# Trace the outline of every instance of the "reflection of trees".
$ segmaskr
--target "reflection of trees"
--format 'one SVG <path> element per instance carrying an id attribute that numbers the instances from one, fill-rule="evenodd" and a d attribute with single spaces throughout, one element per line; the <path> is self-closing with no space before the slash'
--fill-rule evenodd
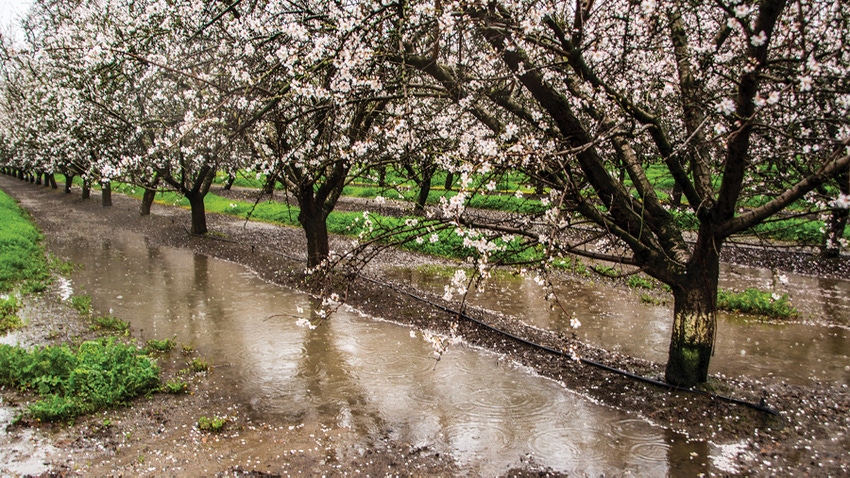
<path id="1" fill-rule="evenodd" d="M 350 428 L 362 435 L 378 433 L 385 428 L 382 418 L 370 404 L 366 393 L 359 384 L 358 378 L 349 371 L 344 355 L 333 343 L 332 319 L 321 320 L 316 311 L 321 308 L 321 300 L 311 299 L 311 322 L 319 326 L 306 332 L 304 342 L 304 353 L 298 367 L 297 377 L 303 380 L 308 397 L 315 407 L 320 421 L 325 417 L 334 417 L 337 426 Z"/>

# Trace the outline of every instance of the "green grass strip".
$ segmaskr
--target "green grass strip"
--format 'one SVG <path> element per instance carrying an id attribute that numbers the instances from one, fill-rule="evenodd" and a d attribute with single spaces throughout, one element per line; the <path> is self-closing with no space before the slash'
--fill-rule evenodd
<path id="1" fill-rule="evenodd" d="M 35 292 L 43 290 L 49 282 L 50 275 L 46 257 L 41 243 L 42 235 L 30 221 L 25 211 L 21 209 L 11 197 L 0 190 L 0 292 L 8 292 L 20 284 L 22 293 Z"/>

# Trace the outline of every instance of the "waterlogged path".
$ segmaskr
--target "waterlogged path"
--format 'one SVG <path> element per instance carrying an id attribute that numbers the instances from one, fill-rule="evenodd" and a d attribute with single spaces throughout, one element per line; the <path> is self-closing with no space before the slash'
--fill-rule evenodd
<path id="1" fill-rule="evenodd" d="M 815 381 L 826 381 L 850 384 L 850 281 L 809 277 L 791 274 L 780 276 L 767 269 L 724 265 L 721 274 L 721 287 L 736 290 L 755 288 L 789 294 L 791 301 L 800 311 L 802 320 L 784 324 L 761 321 L 757 318 L 721 312 L 718 316 L 718 329 L 715 355 L 712 359 L 710 372 L 735 377 L 743 375 L 756 379 L 764 378 L 805 385 Z M 545 299 L 545 290 L 531 279 L 507 274 L 495 274 L 467 297 L 470 304 L 510 315 L 535 326 L 568 334 L 574 333 L 583 340 L 607 349 L 661 363 L 666 362 L 671 330 L 672 305 L 650 305 L 641 303 L 639 292 L 579 281 L 566 281 L 556 285 L 555 290 L 566 312 L 550 308 Z M 439 294 L 449 281 L 449 269 L 430 268 L 397 268 L 389 275 L 390 279 Z M 570 314 L 579 320 L 582 326 L 576 330 L 569 327 Z"/>
<path id="2" fill-rule="evenodd" d="M 353 429 L 365 437 L 379 436 L 449 454 L 471 474 L 493 476 L 530 461 L 562 472 L 593 475 L 630 474 L 657 477 L 676 472 L 691 476 L 708 471 L 710 446 L 703 442 L 688 443 L 684 437 L 612 409 L 596 405 L 549 380 L 539 378 L 493 354 L 458 345 L 450 348 L 437 363 L 422 332 L 365 317 L 344 308 L 313 330 L 295 325 L 297 318 L 316 319 L 311 312 L 318 306 L 306 295 L 263 282 L 242 266 L 166 247 L 150 247 L 142 236 L 122 231 L 105 238 L 49 238 L 50 249 L 60 256 L 84 267 L 72 275 L 75 292 L 91 294 L 95 309 L 108 310 L 128 321 L 147 338 L 177 337 L 181 343 L 192 343 L 215 367 L 210 380 L 230 389 L 232 400 L 248 404 L 256 418 L 272 424 L 296 425 L 308 422 Z"/>

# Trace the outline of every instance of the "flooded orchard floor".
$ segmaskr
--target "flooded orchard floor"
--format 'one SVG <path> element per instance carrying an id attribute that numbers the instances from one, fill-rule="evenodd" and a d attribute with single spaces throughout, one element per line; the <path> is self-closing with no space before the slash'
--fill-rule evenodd
<path id="1" fill-rule="evenodd" d="M 315 313 L 320 306 L 307 295 L 264 282 L 241 266 L 167 247 L 149 247 L 142 235 L 118 233 L 105 240 L 51 238 L 50 249 L 63 258 L 84 266 L 72 275 L 75 292 L 91 294 L 94 308 L 126 319 L 147 338 L 176 338 L 180 342 L 193 344 L 215 366 L 211 379 L 227 389 L 233 400 L 248 404 L 254 419 L 282 426 L 309 423 L 352 429 L 365 437 L 381 436 L 416 447 L 430 448 L 450 456 L 468 473 L 493 476 L 529 462 L 566 473 L 664 475 L 676 470 L 690 475 L 708 471 L 708 444 L 687 441 L 684 437 L 612 409 L 594 403 L 495 355 L 456 344 L 435 361 L 432 346 L 422 337 L 424 332 L 370 319 L 344 307 L 321 323 Z M 295 325 L 299 317 L 319 325 L 313 329 Z"/>
<path id="2" fill-rule="evenodd" d="M 719 312 L 715 354 L 711 362 L 710 373 L 735 377 L 742 376 L 806 385 L 820 380 L 850 385 L 850 280 L 822 279 L 791 274 L 782 277 L 766 269 L 723 264 L 720 287 L 741 291 L 747 288 L 757 288 L 782 294 L 788 293 L 792 302 L 800 311 L 802 320 L 785 323 L 763 321 L 756 317 Z M 496 272 L 466 297 L 471 305 L 507 314 L 534 326 L 570 335 L 574 333 L 582 340 L 606 349 L 660 363 L 666 362 L 671 332 L 672 304 L 656 305 L 641 303 L 640 292 L 575 280 L 567 280 L 553 285 L 562 309 L 552 308 L 545 298 L 547 291 L 531 278 Z M 454 269 L 434 267 L 394 268 L 387 278 L 440 294 Z M 578 319 L 582 325 L 576 330 L 570 327 L 570 317 Z"/>

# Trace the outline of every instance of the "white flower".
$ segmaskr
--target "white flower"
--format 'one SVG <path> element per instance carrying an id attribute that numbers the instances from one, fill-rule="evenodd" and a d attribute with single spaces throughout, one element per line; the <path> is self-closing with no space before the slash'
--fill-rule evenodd
<path id="1" fill-rule="evenodd" d="M 492 180 L 486 184 L 486 188 L 487 190 L 492 192 L 493 191 L 496 189 L 496 182 Z"/>
<path id="2" fill-rule="evenodd" d="M 432 233 L 429 237 L 429 242 L 431 243 L 435 243 L 439 241 L 439 237 L 437 233 Z"/>
<path id="3" fill-rule="evenodd" d="M 654 14 L 657 7 L 657 3 L 656 0 L 643 0 L 641 3 L 641 10 L 644 15 L 649 16 Z"/>
<path id="4" fill-rule="evenodd" d="M 412 338 L 416 338 L 417 336 L 415 330 L 410 330 L 410 337 Z"/>
<path id="5" fill-rule="evenodd" d="M 716 135 L 720 135 L 724 134 L 728 132 L 728 128 L 724 125 L 720 123 L 718 123 L 714 125 L 713 129 Z"/>
<path id="6" fill-rule="evenodd" d="M 593 62 L 598 62 L 602 60 L 604 56 L 603 55 L 600 51 L 596 50 L 592 50 L 590 51 L 589 51 L 587 56 L 590 61 Z"/>
<path id="7" fill-rule="evenodd" d="M 747 16 L 752 11 L 750 6 L 742 4 L 737 6 L 734 9 L 735 16 L 738 18 L 743 18 Z"/>
<path id="8" fill-rule="evenodd" d="M 313 325 L 309 320 L 305 318 L 301 318 L 296 321 L 296 325 L 300 327 L 306 327 L 312 330 L 316 328 L 318 326 Z"/>
<path id="9" fill-rule="evenodd" d="M 375 202 L 379 204 L 380 205 L 384 204 L 386 202 L 386 198 L 382 196 L 379 195 L 375 197 Z"/>
<path id="10" fill-rule="evenodd" d="M 757 94 L 753 100 L 754 104 L 760 107 L 765 105 L 768 101 L 759 94 Z"/>
<path id="11" fill-rule="evenodd" d="M 577 318 L 573 317 L 572 317 L 570 319 L 570 327 L 575 329 L 581 327 L 581 323 Z"/>
<path id="12" fill-rule="evenodd" d="M 780 92 L 776 91 L 772 91 L 769 95 L 767 99 L 767 103 L 770 104 L 775 104 L 779 102 L 780 98 Z"/>
<path id="13" fill-rule="evenodd" d="M 850 195 L 846 195 L 842 193 L 843 194 L 839 194 L 838 198 L 829 204 L 834 208 L 841 209 L 850 209 Z"/>
<path id="14" fill-rule="evenodd" d="M 771 295 L 772 300 L 776 301 L 780 300 L 781 296 L 777 293 L 773 292 Z"/>
<path id="15" fill-rule="evenodd" d="M 784 285 L 788 285 L 789 284 L 789 280 L 786 274 L 780 274 L 778 277 L 779 282 Z"/>
<path id="16" fill-rule="evenodd" d="M 813 78 L 809 75 L 807 75 L 800 78 L 800 90 L 803 91 L 810 91 L 812 88 L 813 82 Z"/>
<path id="17" fill-rule="evenodd" d="M 716 110 L 721 113 L 725 115 L 730 115 L 735 112 L 736 106 L 734 101 L 730 98 L 726 98 L 716 105 Z"/>
<path id="18" fill-rule="evenodd" d="M 765 31 L 761 31 L 758 36 L 755 36 L 751 38 L 750 42 L 753 46 L 758 47 L 763 46 L 767 41 L 767 36 Z"/>

